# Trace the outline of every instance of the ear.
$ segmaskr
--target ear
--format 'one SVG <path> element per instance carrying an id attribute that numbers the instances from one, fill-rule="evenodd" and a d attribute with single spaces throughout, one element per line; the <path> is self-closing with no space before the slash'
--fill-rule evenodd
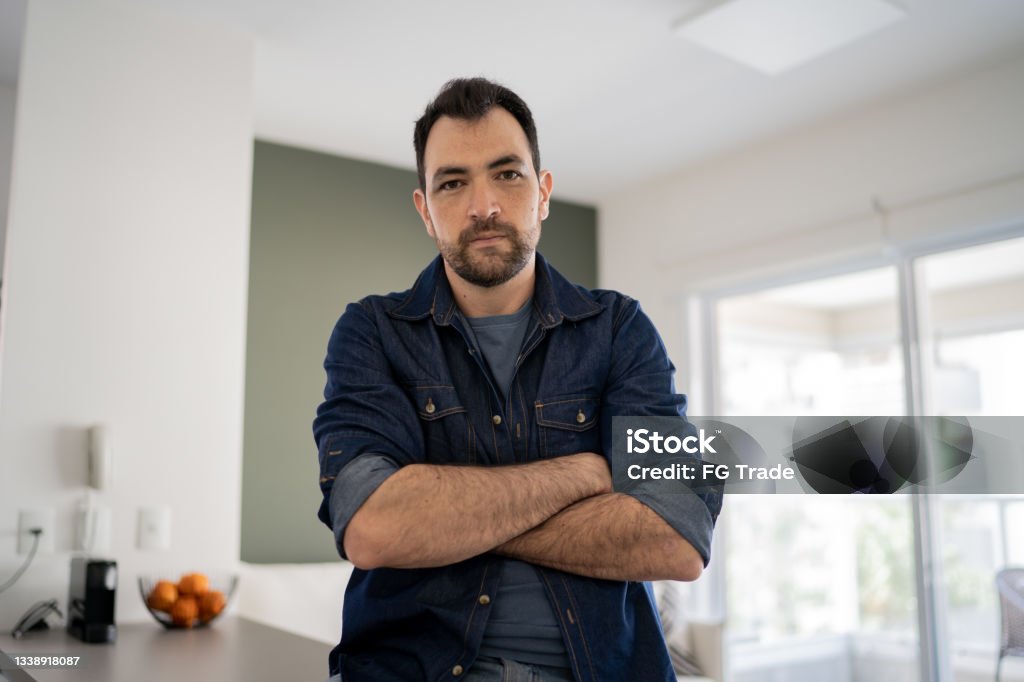
<path id="1" fill-rule="evenodd" d="M 413 193 L 413 200 L 415 207 L 421 218 L 425 226 L 427 232 L 431 237 L 436 239 L 435 233 L 427 204 L 426 197 L 422 190 L 417 188 Z"/>
<path id="2" fill-rule="evenodd" d="M 538 207 L 540 220 L 545 220 L 549 214 L 549 204 L 553 186 L 553 178 L 550 170 L 541 170 L 539 176 L 540 201 Z"/>

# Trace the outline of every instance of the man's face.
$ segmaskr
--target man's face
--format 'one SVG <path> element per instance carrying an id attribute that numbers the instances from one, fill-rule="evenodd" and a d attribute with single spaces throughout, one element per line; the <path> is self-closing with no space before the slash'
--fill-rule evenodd
<path id="1" fill-rule="evenodd" d="M 543 219 L 547 217 L 552 180 L 549 172 L 535 173 L 526 135 L 514 117 L 501 107 L 495 107 L 476 122 L 443 116 L 431 127 L 424 153 L 425 191 L 414 191 L 414 201 L 429 234 L 434 238 L 449 269 L 466 281 L 482 287 L 492 287 L 507 282 L 533 261 Z"/>

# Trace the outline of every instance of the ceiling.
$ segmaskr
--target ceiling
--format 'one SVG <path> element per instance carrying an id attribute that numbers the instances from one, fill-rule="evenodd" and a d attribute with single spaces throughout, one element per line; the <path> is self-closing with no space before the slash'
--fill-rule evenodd
<path id="1" fill-rule="evenodd" d="M 405 167 L 413 167 L 412 123 L 445 79 L 465 75 L 485 75 L 511 86 L 531 105 L 538 123 L 544 165 L 555 173 L 556 196 L 591 203 L 650 177 L 695 164 L 713 155 L 848 109 L 978 69 L 1024 51 L 1024 3 L 1019 0 L 898 0 L 907 17 L 862 40 L 778 76 L 766 76 L 687 42 L 672 30 L 676 21 L 716 5 L 718 0 L 526 0 L 511 4 L 487 4 L 474 0 L 347 2 L 330 0 L 132 0 L 164 11 L 246 32 L 255 38 L 255 119 L 258 138 Z M 0 30 L 0 60 L 10 60 L 11 30 Z M 5 24 L 7 7 L 23 5 L 24 0 L 0 0 L 0 25 Z"/>

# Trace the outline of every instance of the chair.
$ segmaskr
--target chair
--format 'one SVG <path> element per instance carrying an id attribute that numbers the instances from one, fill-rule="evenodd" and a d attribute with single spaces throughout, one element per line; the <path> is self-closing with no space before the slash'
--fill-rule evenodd
<path id="1" fill-rule="evenodd" d="M 1003 658 L 1007 656 L 1017 656 L 1024 657 L 1024 568 L 1008 568 L 999 571 L 996 576 L 996 584 L 999 596 L 1001 615 L 1001 638 L 999 655 L 996 672 L 996 682 L 999 682 Z"/>

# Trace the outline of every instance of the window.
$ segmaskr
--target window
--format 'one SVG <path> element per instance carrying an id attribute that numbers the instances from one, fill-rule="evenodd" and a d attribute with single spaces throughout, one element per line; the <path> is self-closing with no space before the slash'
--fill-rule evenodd
<path id="1" fill-rule="evenodd" d="M 922 357 L 927 380 L 925 408 L 934 414 L 983 415 L 1024 415 L 1024 392 L 1021 387 L 1024 376 L 1024 269 L 1024 239 L 1016 239 L 928 256 L 918 260 L 915 267 L 920 286 L 919 298 L 923 301 Z"/>
<path id="2" fill-rule="evenodd" d="M 913 525 L 909 497 L 765 496 L 731 495 L 720 520 L 726 541 L 726 596 L 734 679 L 855 679 L 858 670 L 873 667 L 885 644 L 903 652 L 899 667 L 912 678 L 917 664 L 913 642 L 917 636 Z M 730 416 L 755 415 L 864 415 L 905 413 L 896 269 L 888 267 L 722 299 L 716 305 L 719 345 L 719 414 Z"/>
<path id="3" fill-rule="evenodd" d="M 730 496 L 719 521 L 726 547 L 725 588 L 733 681 L 766 679 L 919 680 L 922 651 L 951 669 L 953 680 L 991 678 L 999 633 L 998 604 L 994 587 L 994 573 L 1006 564 L 1024 564 L 1024 496 L 935 496 L 935 514 L 916 514 L 914 497 Z M 1024 238 L 908 257 L 899 264 L 713 299 L 709 307 L 717 341 L 713 385 L 717 415 L 927 415 L 1024 415 Z M 918 611 L 922 594 L 940 605 L 947 641 L 930 642 L 918 636 Z M 940 539 L 934 556 L 920 557 L 914 537 L 924 534 Z M 918 341 L 920 368 L 906 368 L 904 359 L 914 357 L 903 333 Z M 913 273 L 914 292 L 899 291 L 899 273 Z M 907 394 L 908 374 L 920 378 L 913 397 Z M 918 318 L 902 315 L 916 304 Z M 1008 664 L 1004 677 L 1015 680 Z"/>
<path id="4" fill-rule="evenodd" d="M 895 269 L 885 268 L 764 291 L 721 300 L 717 307 L 719 350 L 720 403 L 719 415 L 817 415 L 904 414 L 903 377 Z"/>
<path id="5" fill-rule="evenodd" d="M 1024 415 L 1024 255 L 1024 238 L 946 252 L 921 258 L 915 264 L 923 306 L 922 325 L 922 361 L 925 379 L 925 410 L 941 415 Z M 948 630 L 954 652 L 954 679 L 969 679 L 970 658 L 992 659 L 997 651 L 1000 624 L 998 602 L 993 586 L 993 575 L 1004 566 L 1024 563 L 1024 498 L 980 496 L 939 496 L 940 530 L 944 579 L 942 590 L 948 616 Z"/>

